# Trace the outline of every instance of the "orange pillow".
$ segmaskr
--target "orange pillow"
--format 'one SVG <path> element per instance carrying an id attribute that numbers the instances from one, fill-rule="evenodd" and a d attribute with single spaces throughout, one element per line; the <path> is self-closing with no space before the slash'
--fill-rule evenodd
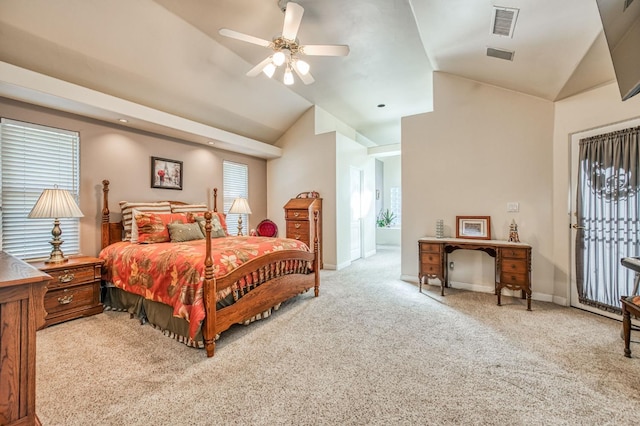
<path id="1" fill-rule="evenodd" d="M 170 237 L 167 225 L 170 223 L 188 223 L 190 222 L 186 214 L 180 213 L 157 214 L 155 213 L 142 212 L 135 215 L 136 224 L 138 228 L 138 243 L 147 244 L 165 242 L 170 242 Z"/>

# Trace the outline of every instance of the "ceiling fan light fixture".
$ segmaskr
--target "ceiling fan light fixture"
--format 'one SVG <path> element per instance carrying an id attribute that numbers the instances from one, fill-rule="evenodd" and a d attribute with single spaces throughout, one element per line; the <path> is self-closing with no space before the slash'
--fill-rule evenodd
<path id="1" fill-rule="evenodd" d="M 294 78 L 291 70 L 289 66 L 288 65 L 284 73 L 283 81 L 285 85 L 293 85 L 294 83 Z"/>
<path id="2" fill-rule="evenodd" d="M 270 78 L 272 78 L 275 72 L 276 68 L 276 66 L 272 63 L 274 62 L 271 62 L 267 64 L 263 70 L 264 74 L 268 76 Z"/>
<path id="3" fill-rule="evenodd" d="M 281 51 L 277 51 L 273 56 L 273 64 L 275 64 L 275 66 L 280 66 L 284 63 L 286 59 L 286 55 Z"/>
<path id="4" fill-rule="evenodd" d="M 297 59 L 294 64 L 294 65 L 299 73 L 303 75 L 307 75 L 308 74 L 310 69 L 310 65 L 305 61 L 298 59 Z"/>

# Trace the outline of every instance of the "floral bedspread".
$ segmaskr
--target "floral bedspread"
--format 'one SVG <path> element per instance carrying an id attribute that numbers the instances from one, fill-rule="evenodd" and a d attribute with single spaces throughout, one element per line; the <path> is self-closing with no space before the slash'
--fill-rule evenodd
<path id="1" fill-rule="evenodd" d="M 185 319 L 190 323 L 189 330 L 190 338 L 195 336 L 205 315 L 203 300 L 204 262 L 206 252 L 205 239 L 180 243 L 133 244 L 129 242 L 118 242 L 103 249 L 98 256 L 105 261 L 103 268 L 103 279 L 124 290 L 141 296 L 147 299 L 163 303 L 173 307 L 173 315 Z M 219 277 L 225 275 L 245 262 L 270 252 L 281 250 L 310 250 L 304 243 L 291 239 L 256 237 L 229 237 L 211 239 L 214 276 Z M 228 288 L 218 292 L 216 300 L 221 300 L 233 290 Z"/>

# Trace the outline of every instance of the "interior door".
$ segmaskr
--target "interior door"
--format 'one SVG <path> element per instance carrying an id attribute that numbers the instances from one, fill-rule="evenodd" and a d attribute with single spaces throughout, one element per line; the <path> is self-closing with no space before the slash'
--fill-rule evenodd
<path id="1" fill-rule="evenodd" d="M 350 173 L 350 201 L 351 205 L 350 212 L 350 242 L 350 260 L 353 261 L 362 258 L 362 190 L 362 171 L 351 166 Z"/>
<path id="2" fill-rule="evenodd" d="M 584 138 L 616 131 L 640 125 L 640 118 L 628 121 L 622 122 L 599 128 L 577 133 L 571 135 L 570 150 L 571 148 L 571 188 L 570 201 L 571 205 L 570 212 L 570 238 L 571 261 L 570 274 L 570 305 L 582 309 L 615 319 L 620 319 L 621 315 L 596 308 L 590 305 L 580 303 L 579 298 L 576 279 L 577 272 L 577 257 L 583 254 L 576 251 L 576 241 L 578 234 L 582 230 L 578 225 L 576 219 L 578 215 L 576 203 L 578 187 L 578 173 L 580 173 L 579 161 L 578 157 L 579 153 L 579 141 Z"/>

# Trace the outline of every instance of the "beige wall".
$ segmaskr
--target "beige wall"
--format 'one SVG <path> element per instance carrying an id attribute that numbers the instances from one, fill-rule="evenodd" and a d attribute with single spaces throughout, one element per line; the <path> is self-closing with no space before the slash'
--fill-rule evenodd
<path id="1" fill-rule="evenodd" d="M 280 158 L 269 160 L 267 164 L 268 182 L 267 186 L 268 198 L 268 217 L 277 224 L 281 236 L 285 236 L 286 232 L 283 207 L 292 198 L 302 192 L 317 191 L 323 199 L 323 260 L 326 269 L 336 264 L 336 240 L 335 236 L 336 222 L 336 198 L 335 194 L 336 182 L 336 166 L 335 162 L 336 142 L 335 132 L 315 135 L 315 110 L 311 108 L 283 135 L 276 145 L 283 149 L 283 154 Z"/>
<path id="2" fill-rule="evenodd" d="M 553 132 L 554 106 L 552 102 L 441 73 L 434 73 L 435 108 L 433 112 L 402 118 L 402 181 L 403 185 L 402 262 L 402 278 L 417 281 L 417 239 L 423 236 L 435 235 L 435 220 L 444 219 L 445 235 L 455 236 L 455 216 L 460 215 L 491 216 L 492 238 L 507 240 L 511 220 L 515 219 L 519 226 L 520 240 L 532 245 L 533 290 L 534 298 L 551 301 L 554 288 L 552 201 L 553 189 Z M 454 284 L 481 291 L 493 292 L 494 260 L 483 252 L 460 250 L 449 255 L 456 267 L 449 275 Z M 519 213 L 507 213 L 507 202 L 519 202 Z"/>
<path id="3" fill-rule="evenodd" d="M 96 255 L 100 250 L 100 217 L 102 206 L 101 180 L 107 179 L 111 182 L 109 196 L 111 212 L 118 212 L 118 200 L 134 201 L 177 200 L 196 203 L 205 202 L 213 207 L 212 187 L 219 187 L 218 202 L 222 210 L 222 161 L 227 160 L 247 164 L 249 168 L 249 200 L 253 213 L 250 217 L 249 226 L 253 227 L 267 215 L 266 160 L 223 151 L 158 135 L 131 130 L 123 126 L 102 122 L 6 99 L 0 97 L 0 116 L 80 132 L 80 207 L 85 216 L 81 220 L 81 234 L 80 249 L 85 255 Z M 183 161 L 183 191 L 150 188 L 150 156 L 168 158 Z"/>
<path id="4" fill-rule="evenodd" d="M 555 284 L 554 291 L 558 304 L 569 304 L 569 287 L 571 244 L 569 232 L 570 217 L 569 213 L 570 191 L 570 139 L 572 134 L 640 117 L 640 95 L 623 102 L 621 100 L 617 85 L 613 83 L 556 103 L 553 154 L 554 159 L 553 180 L 554 224 L 553 228 L 554 238 L 554 252 L 553 250 Z"/>

